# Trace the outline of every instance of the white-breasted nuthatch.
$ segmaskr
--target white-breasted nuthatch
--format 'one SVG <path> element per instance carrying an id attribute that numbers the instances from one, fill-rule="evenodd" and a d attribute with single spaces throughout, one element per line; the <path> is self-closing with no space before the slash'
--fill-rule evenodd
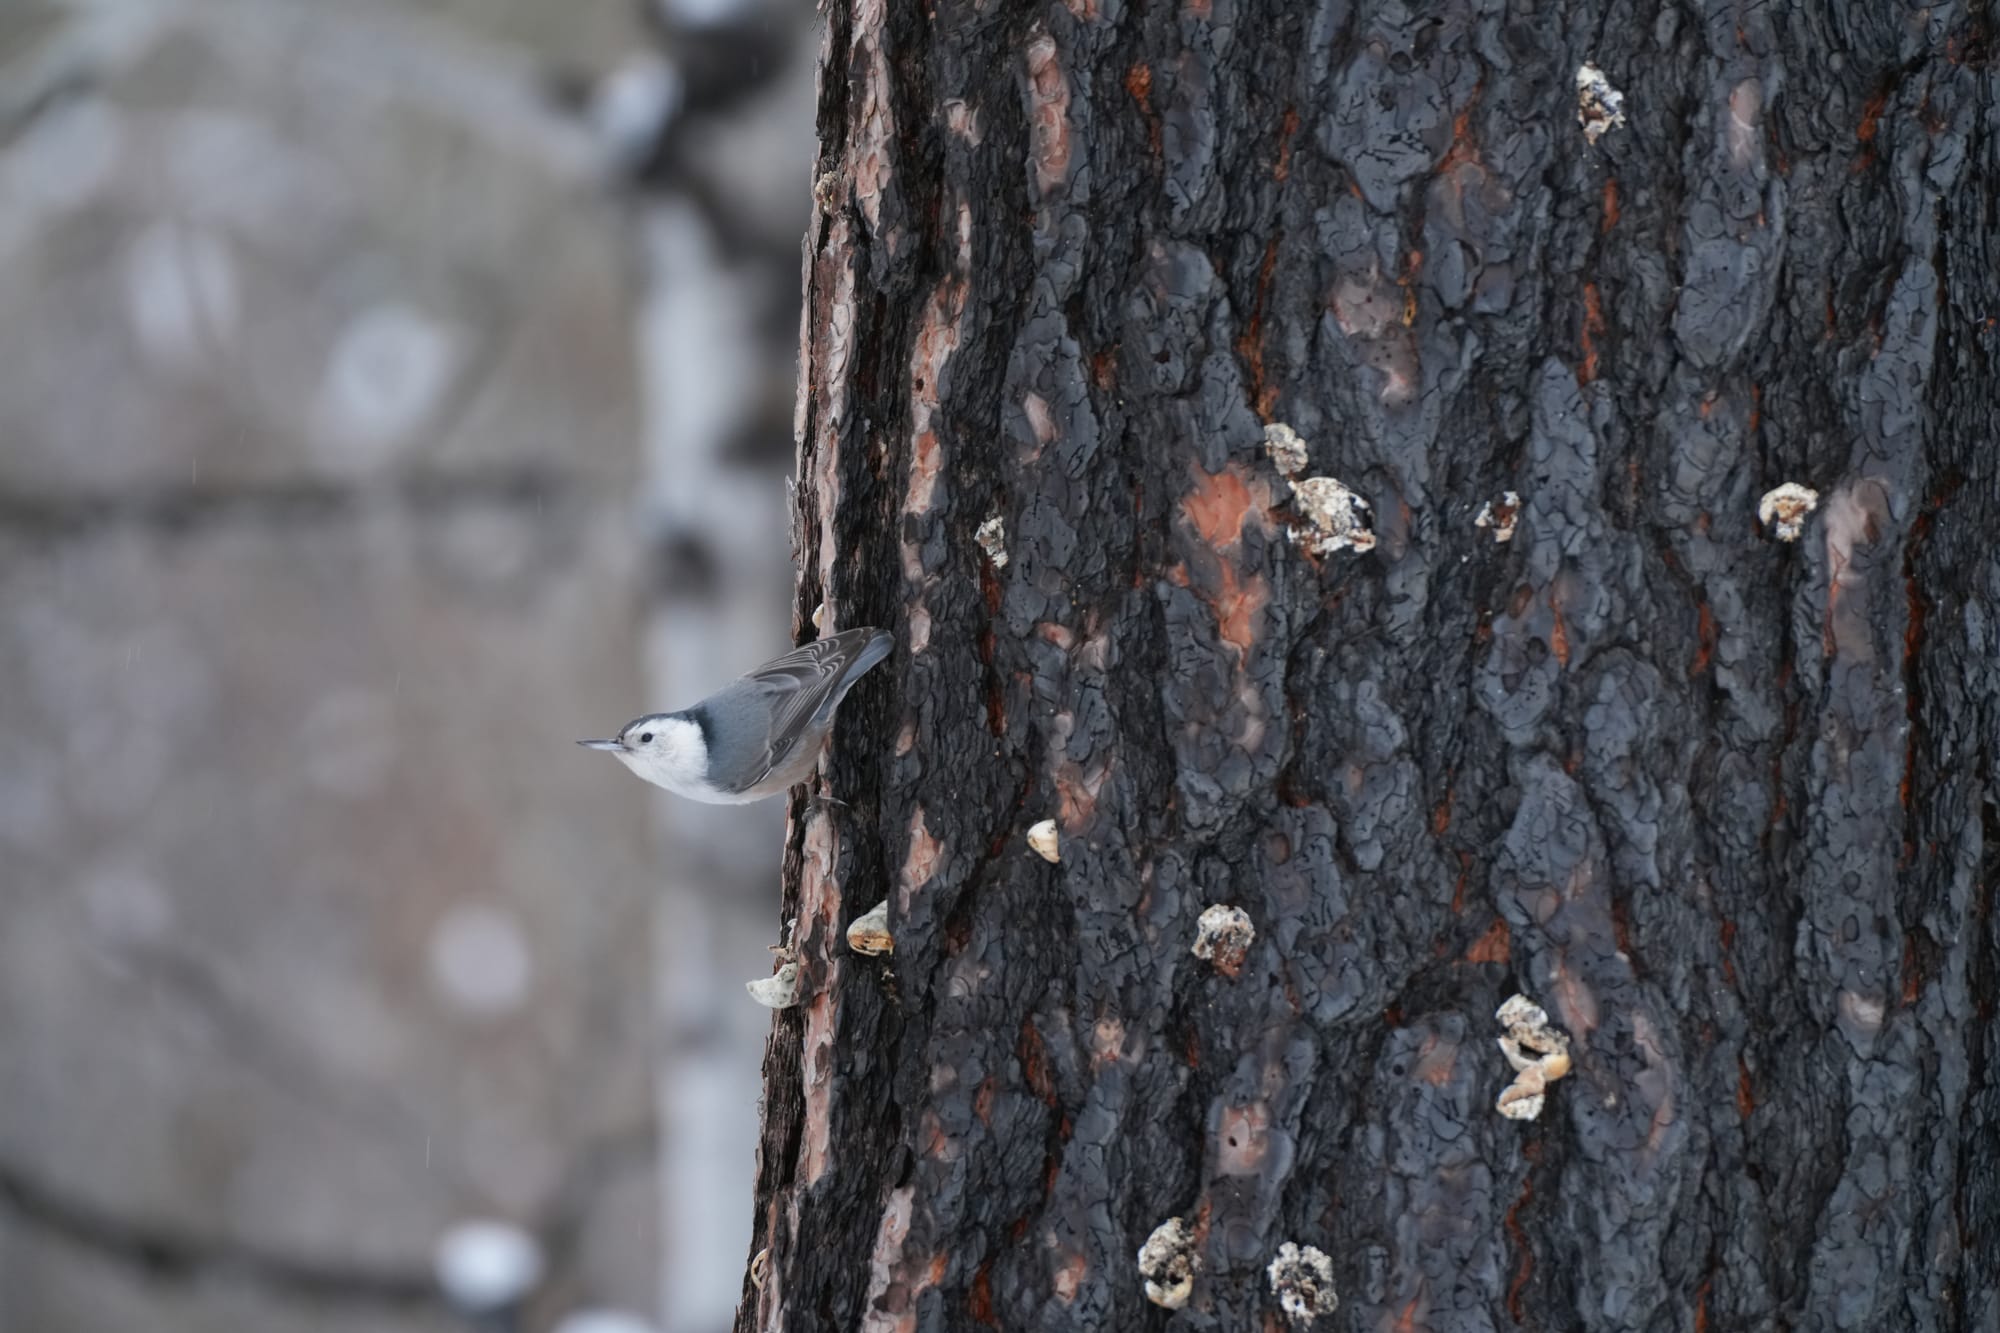
<path id="1" fill-rule="evenodd" d="M 578 741 L 585 747 L 612 753 L 637 775 L 676 794 L 709 803 L 744 803 L 784 792 L 810 775 L 839 704 L 858 679 L 891 652 L 893 636 L 877 629 L 861 627 L 820 639 L 759 667 L 695 705 L 677 712 L 642 716 L 627 724 L 614 739 Z"/>

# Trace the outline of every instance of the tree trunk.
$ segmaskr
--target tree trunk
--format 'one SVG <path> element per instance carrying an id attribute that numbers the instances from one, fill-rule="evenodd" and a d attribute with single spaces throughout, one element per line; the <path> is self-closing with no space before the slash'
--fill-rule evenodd
<path id="1" fill-rule="evenodd" d="M 1994 756 L 2000 747 L 2000 378 L 2000 109 L 1987 7 L 1839 0 L 1820 5 L 1322 1 L 1318 4 L 854 5 L 828 14 L 821 68 L 822 212 L 808 237 L 800 427 L 800 620 L 893 626 L 900 648 L 843 713 L 825 781 L 849 805 L 796 808 L 784 883 L 804 985 L 772 1032 L 747 1330 L 1282 1328 L 1268 1268 L 1286 1242 L 1325 1252 L 1340 1305 L 1322 1329 L 1992 1329 L 2000 1326 L 2000 938 Z M 1499 1004 L 1519 991 L 1545 1007 L 1572 1056 L 1538 1120 L 1503 1118 Z M 1327 484 L 1292 488 L 1265 442 L 1274 422 L 1303 438 L 1308 466 L 1364 497 L 1374 545 L 1334 546 L 1310 517 Z M 1199 1271 L 1178 1315 L 1148 1303 L 1136 1252 L 1169 1217 L 1185 1219 Z M 1205 907 L 1239 906 L 1256 930 L 1240 970 L 1190 952 Z M 1795 542 L 1758 517 L 1760 497 L 1785 482 L 1818 492 Z M 887 897 L 894 957 L 851 953 L 844 926 Z M 1060 862 L 1034 855 L 1024 834 L 1043 818 L 1060 826 Z"/>

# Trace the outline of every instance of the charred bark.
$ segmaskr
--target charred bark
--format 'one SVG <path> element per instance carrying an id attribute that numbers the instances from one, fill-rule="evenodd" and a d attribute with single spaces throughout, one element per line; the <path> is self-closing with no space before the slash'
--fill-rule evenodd
<path id="1" fill-rule="evenodd" d="M 901 5 L 855 0 L 826 16 L 800 402 L 800 623 L 893 625 L 899 652 L 847 705 L 826 778 L 847 805 L 797 808 L 784 879 L 806 998 L 777 1020 L 769 1050 L 756 1246 L 740 1330 L 1279 1328 L 1266 1268 L 1286 1241 L 1328 1254 L 1341 1305 L 1322 1328 L 1991 1329 L 2000 1321 L 2000 923 L 1996 923 L 2000 481 L 2000 107 L 1986 5 L 1459 3 Z M 1537 1121 L 1502 1119 L 1498 1004 L 1519 990 L 1546 1006 L 1573 1059 Z M 1370 507 L 1373 549 L 1331 547 L 1265 448 L 1275 422 Z M 1201 1266 L 1177 1315 L 1148 1303 L 1134 1255 L 1168 1217 L 1186 1219 Z M 1203 909 L 1239 906 L 1257 931 L 1237 974 L 1190 953 Z M 1788 481 L 1819 493 L 1794 543 L 1758 521 L 1759 497 Z M 894 957 L 850 953 L 842 929 L 886 897 Z M 1030 853 L 1024 831 L 1046 817 L 1061 828 L 1058 864 Z M 1612 90 L 1578 99 L 1586 63 Z"/>

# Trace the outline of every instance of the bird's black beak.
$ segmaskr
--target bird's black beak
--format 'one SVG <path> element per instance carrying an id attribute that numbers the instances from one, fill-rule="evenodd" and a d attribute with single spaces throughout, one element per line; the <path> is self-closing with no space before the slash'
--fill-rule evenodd
<path id="1" fill-rule="evenodd" d="M 601 751 L 618 752 L 625 748 L 623 742 L 617 739 L 589 739 L 578 741 L 579 746 Z"/>

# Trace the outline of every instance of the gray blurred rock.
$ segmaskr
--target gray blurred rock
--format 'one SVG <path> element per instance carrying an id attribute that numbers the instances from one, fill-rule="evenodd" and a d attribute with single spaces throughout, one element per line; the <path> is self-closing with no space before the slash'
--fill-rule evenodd
<path id="1" fill-rule="evenodd" d="M 300 523 L 230 518 L 186 532 L 107 531 L 0 548 L 0 721 L 31 794 L 8 802 L 0 916 L 0 1161 L 81 1204 L 181 1234 L 376 1267 L 415 1266 L 453 1215 L 484 1210 L 548 1224 L 567 1206 L 593 1145 L 648 1125 L 646 866 L 639 791 L 573 749 L 571 737 L 636 693 L 624 538 L 587 502 L 543 506 L 544 538 L 525 565 L 483 589 L 439 560 L 423 512 L 334 513 Z"/>
<path id="2" fill-rule="evenodd" d="M 370 4 L 212 3 L 92 8 L 0 69 L 18 124 L 0 156 L 0 434 L 0 485 L 33 490 L 244 483 L 295 478 L 365 479 L 416 466 L 517 464 L 554 458 L 602 477 L 627 475 L 635 426 L 627 237 L 600 188 L 598 152 L 585 132 L 551 113 L 534 70 L 519 58 Z"/>
<path id="3" fill-rule="evenodd" d="M 649 859 L 643 789 L 569 743 L 631 713 L 641 689 L 639 557 L 631 524 L 640 439 L 632 249 L 586 136 L 549 112 L 526 60 L 389 8 L 217 2 L 11 10 L 0 21 L 0 724 L 0 1328 L 50 1333 L 446 1329 L 428 1274 L 436 1236 L 463 1216 L 503 1216 L 555 1241 L 551 1285 L 586 1301 L 646 1303 L 659 1224 L 634 1203 L 653 1182 Z"/>
<path id="4" fill-rule="evenodd" d="M 107 1258 L 101 1247 L 76 1242 L 0 1210 L 0 1323 L 12 1333 L 153 1333 L 158 1330 L 249 1330 L 272 1333 L 465 1333 L 466 1325 L 442 1310 L 396 1298 L 344 1298 L 316 1289 L 303 1290 L 256 1276 L 237 1264 L 222 1278 L 173 1267 L 151 1270 L 128 1259 Z"/>

